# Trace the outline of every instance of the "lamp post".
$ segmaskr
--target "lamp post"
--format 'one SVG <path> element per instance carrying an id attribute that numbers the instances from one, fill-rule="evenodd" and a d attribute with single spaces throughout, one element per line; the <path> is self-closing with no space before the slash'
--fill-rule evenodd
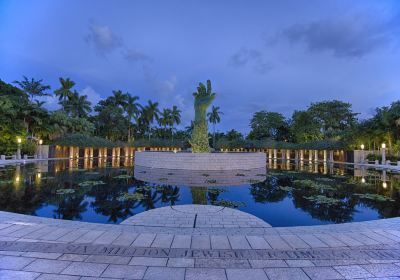
<path id="1" fill-rule="evenodd" d="M 39 158 L 43 157 L 40 155 L 42 155 L 42 151 L 41 146 L 43 144 L 43 140 L 41 139 L 40 138 L 38 142 L 39 146 L 37 157 Z"/>
<path id="2" fill-rule="evenodd" d="M 365 156 L 364 151 L 365 145 L 364 144 L 360 144 L 362 145 L 360 146 L 362 151 L 361 156 L 361 163 L 364 163 L 365 159 Z"/>
<path id="3" fill-rule="evenodd" d="M 382 165 L 386 164 L 386 144 L 384 143 L 383 142 L 381 147 L 383 148 L 381 149 L 382 155 Z"/>
<path id="4" fill-rule="evenodd" d="M 18 148 L 17 146 L 17 159 L 21 159 L 21 146 L 22 140 L 19 136 L 17 139 Z"/>

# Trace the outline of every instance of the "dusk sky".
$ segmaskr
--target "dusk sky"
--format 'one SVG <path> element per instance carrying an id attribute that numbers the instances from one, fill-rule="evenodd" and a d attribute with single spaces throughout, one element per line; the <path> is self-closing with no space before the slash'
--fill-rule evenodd
<path id="1" fill-rule="evenodd" d="M 183 127 L 189 124 L 194 115 L 192 93 L 200 81 L 212 80 L 213 86 L 218 95 L 214 103 L 224 112 L 218 130 L 236 129 L 248 133 L 251 114 L 257 110 L 278 111 L 289 117 L 295 109 L 305 109 L 312 102 L 337 99 L 352 103 L 355 112 L 361 113 L 361 119 L 370 116 L 375 107 L 387 105 L 400 98 L 400 1 L 301 0 L 257 1 L 174 1 L 170 0 L 148 1 L 58 1 L 0 0 L 0 79 L 9 82 L 21 79 L 22 75 L 42 79 L 54 89 L 59 87 L 58 77 L 69 77 L 77 83 L 76 89 L 95 103 L 118 89 L 139 96 L 143 104 L 149 99 L 160 102 L 161 108 L 176 105 L 182 109 Z M 57 99 L 47 98 L 49 108 L 57 108 Z"/>

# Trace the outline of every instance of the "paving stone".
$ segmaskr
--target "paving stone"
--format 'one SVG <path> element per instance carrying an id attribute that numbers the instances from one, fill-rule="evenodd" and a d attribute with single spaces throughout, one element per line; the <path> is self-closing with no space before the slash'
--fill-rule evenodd
<path id="1" fill-rule="evenodd" d="M 291 247 L 278 235 L 263 235 L 264 238 L 273 249 L 291 249 Z"/>
<path id="2" fill-rule="evenodd" d="M 85 234 L 79 237 L 79 238 L 74 241 L 76 243 L 90 243 L 94 241 L 96 239 L 101 235 L 105 232 L 104 231 L 100 231 L 93 230 L 89 231 Z"/>
<path id="3" fill-rule="evenodd" d="M 20 255 L 24 254 L 24 252 L 14 251 L 9 251 L 1 250 L 0 253 L 0 255 L 7 256 L 22 256 Z"/>
<path id="4" fill-rule="evenodd" d="M 30 257 L 38 258 L 49 259 L 57 259 L 63 254 L 59 253 L 51 253 L 33 252 L 28 252 L 26 253 L 25 253 L 21 256 Z"/>
<path id="5" fill-rule="evenodd" d="M 329 246 L 315 236 L 316 235 L 310 234 L 302 234 L 298 236 L 300 238 L 313 248 L 320 248 L 329 247 Z"/>
<path id="6" fill-rule="evenodd" d="M 157 234 L 151 246 L 151 247 L 164 248 L 170 248 L 173 240 L 174 239 L 174 235 L 168 234 Z"/>
<path id="7" fill-rule="evenodd" d="M 365 260 L 344 260 L 336 259 L 338 260 L 332 259 L 334 260 L 312 260 L 312 261 L 315 265 L 316 266 L 338 266 L 342 265 L 359 264 L 369 264 L 369 261 Z"/>
<path id="8" fill-rule="evenodd" d="M 333 237 L 332 235 L 326 234 L 322 234 L 316 233 L 315 236 L 321 240 L 326 244 L 331 247 L 341 247 L 346 246 L 346 244 Z"/>
<path id="9" fill-rule="evenodd" d="M 57 274 L 42 274 L 35 280 L 79 280 L 80 278 L 80 276 L 63 275 Z"/>
<path id="10" fill-rule="evenodd" d="M 146 271 L 146 272 L 143 279 L 150 280 L 183 280 L 185 276 L 185 269 L 183 268 L 160 267 L 149 267 Z"/>
<path id="11" fill-rule="evenodd" d="M 101 275 L 108 265 L 107 264 L 93 263 L 73 262 L 68 267 L 61 272 L 61 274 L 75 275 L 86 276 L 94 276 L 96 277 Z"/>
<path id="12" fill-rule="evenodd" d="M 190 248 L 191 244 L 191 236 L 189 235 L 175 235 L 173 241 L 171 245 L 171 248 Z"/>
<path id="13" fill-rule="evenodd" d="M 319 279 L 323 280 L 334 279 L 343 279 L 344 277 L 331 267 L 307 267 L 303 268 L 304 272 L 312 279 Z"/>
<path id="14" fill-rule="evenodd" d="M 256 268 L 262 268 L 279 267 L 287 267 L 288 265 L 282 260 L 249 260 L 251 267 Z"/>
<path id="15" fill-rule="evenodd" d="M 265 268 L 264 270 L 270 280 L 309 280 L 310 278 L 299 268 Z"/>
<path id="16" fill-rule="evenodd" d="M 83 262 L 84 261 L 90 256 L 86 255 L 72 254 L 63 254 L 62 256 L 58 258 L 58 260 L 73 261 Z"/>
<path id="17" fill-rule="evenodd" d="M 334 266 L 334 270 L 335 269 L 342 275 L 347 279 L 362 278 L 373 277 L 373 275 L 358 265 L 351 265 L 347 266 Z"/>
<path id="18" fill-rule="evenodd" d="M 0 259 L 0 269 L 8 269 L 19 270 L 23 268 L 36 259 L 32 258 L 23 257 L 9 256 L 5 256 Z"/>
<path id="19" fill-rule="evenodd" d="M 72 231 L 64 235 L 57 239 L 57 241 L 66 242 L 71 242 L 76 240 L 85 234 L 89 232 L 90 231 L 82 229 L 79 229 Z"/>
<path id="20" fill-rule="evenodd" d="M 316 266 L 309 260 L 286 260 L 286 264 L 287 263 L 289 267 L 305 267 Z"/>
<path id="21" fill-rule="evenodd" d="M 122 232 L 112 231 L 108 231 L 99 236 L 96 240 L 93 241 L 93 244 L 110 244 L 117 238 L 118 238 L 121 233 Z"/>
<path id="22" fill-rule="evenodd" d="M 118 264 L 128 264 L 131 258 L 131 257 L 118 256 L 114 256 L 96 255 L 91 255 L 84 261 L 88 262 L 99 263 Z"/>
<path id="23" fill-rule="evenodd" d="M 211 248 L 214 249 L 231 249 L 231 247 L 228 239 L 227 236 L 219 235 L 211 235 L 210 238 L 211 244 Z"/>
<path id="24" fill-rule="evenodd" d="M 192 235 L 191 248 L 194 249 L 209 249 L 211 248 L 210 237 L 207 235 L 194 235 L 193 237 Z"/>
<path id="25" fill-rule="evenodd" d="M 46 259 L 37 259 L 24 268 L 25 271 L 29 271 L 47 273 L 58 273 L 60 272 L 68 266 L 71 262 L 67 261 L 54 260 Z"/>
<path id="26" fill-rule="evenodd" d="M 32 272 L 28 272 L 9 270 L 0 270 L 0 279 L 3 280 L 32 280 L 37 278 L 40 274 L 41 273 Z"/>
<path id="27" fill-rule="evenodd" d="M 260 236 L 246 236 L 247 240 L 249 243 L 252 249 L 271 249 L 271 248 L 264 238 Z"/>
<path id="28" fill-rule="evenodd" d="M 225 270 L 221 269 L 210 269 L 200 268 L 202 269 L 196 268 L 188 268 L 187 270 L 186 268 L 186 273 L 185 280 L 223 280 L 227 279 L 226 277 Z"/>
<path id="29" fill-rule="evenodd" d="M 132 244 L 132 246 L 139 247 L 150 247 L 152 243 L 155 238 L 156 234 L 151 234 L 145 233 L 143 234 L 139 234 L 139 235 Z"/>
<path id="30" fill-rule="evenodd" d="M 167 266 L 170 267 L 194 267 L 194 263 L 195 263 L 194 259 L 186 258 L 169 258 L 168 261 Z"/>
<path id="31" fill-rule="evenodd" d="M 368 265 L 361 265 L 361 267 L 365 269 L 374 275 L 374 276 L 379 277 L 396 276 L 400 276 L 400 267 L 394 264 L 370 264 Z"/>
<path id="32" fill-rule="evenodd" d="M 152 266 L 166 266 L 168 258 L 161 258 L 143 257 L 133 257 L 129 263 L 129 265 L 133 265 Z"/>
<path id="33" fill-rule="evenodd" d="M 293 248 L 297 249 L 306 248 L 310 248 L 310 246 L 297 236 L 295 235 L 281 235 L 282 238 Z"/>
<path id="34" fill-rule="evenodd" d="M 268 279 L 265 273 L 262 269 L 227 269 L 226 272 L 228 280 L 241 280 L 245 279 L 260 280 L 268 280 Z"/>
<path id="35" fill-rule="evenodd" d="M 250 265 L 248 260 L 227 259 L 195 259 L 195 267 L 198 268 L 250 268 Z"/>
<path id="36" fill-rule="evenodd" d="M 112 244 L 117 245 L 126 246 L 130 246 L 137 237 L 139 234 L 131 232 L 125 231 L 123 231 L 112 243 Z"/>
<path id="37" fill-rule="evenodd" d="M 121 265 L 116 265 L 112 264 L 107 267 L 107 269 L 103 272 L 102 276 L 107 277 L 119 278 L 132 279 L 142 279 L 144 275 L 146 270 L 146 266 L 141 266 Z"/>
<path id="38" fill-rule="evenodd" d="M 251 249 L 250 245 L 245 237 L 245 236 L 234 235 L 232 236 L 228 236 L 229 241 L 231 245 L 232 249 Z"/>

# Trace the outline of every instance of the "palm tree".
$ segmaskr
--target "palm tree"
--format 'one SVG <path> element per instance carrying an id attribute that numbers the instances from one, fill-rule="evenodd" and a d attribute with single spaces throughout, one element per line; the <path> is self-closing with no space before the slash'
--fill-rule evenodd
<path id="1" fill-rule="evenodd" d="M 173 139 L 173 128 L 174 124 L 179 125 L 181 122 L 181 113 L 182 111 L 177 108 L 178 107 L 174 105 L 171 111 L 171 121 L 172 119 L 171 127 L 171 131 L 172 141 Z"/>
<path id="2" fill-rule="evenodd" d="M 141 106 L 140 104 L 136 102 L 139 98 L 138 96 L 133 96 L 128 93 L 126 93 L 126 102 L 124 108 L 125 111 L 127 115 L 128 121 L 128 142 L 132 141 L 131 140 L 131 126 L 132 118 L 135 118 L 136 122 L 140 112 Z"/>
<path id="3" fill-rule="evenodd" d="M 75 82 L 71 80 L 68 78 L 65 79 L 61 77 L 59 79 L 61 86 L 60 88 L 54 91 L 54 94 L 59 97 L 59 101 L 64 101 L 69 98 L 73 95 L 73 92 L 71 90 L 73 86 L 74 88 Z"/>
<path id="4" fill-rule="evenodd" d="M 167 129 L 167 126 L 171 126 L 172 122 L 173 124 L 172 117 L 172 111 L 169 109 L 163 109 L 163 110 L 159 117 L 158 122 L 160 126 L 163 126 L 164 130 L 164 137 L 167 133 L 166 134 Z"/>
<path id="5" fill-rule="evenodd" d="M 209 122 L 213 124 L 213 148 L 215 148 L 215 129 L 216 123 L 218 123 L 221 121 L 220 116 L 221 115 L 224 113 L 220 111 L 220 107 L 216 106 L 212 106 L 212 111 L 207 114 L 208 120 Z"/>
<path id="6" fill-rule="evenodd" d="M 34 80 L 33 77 L 30 81 L 26 76 L 23 76 L 23 80 L 21 81 L 16 81 L 12 82 L 20 86 L 22 90 L 23 91 L 30 96 L 31 102 L 36 95 L 38 97 L 43 96 L 50 96 L 50 94 L 46 93 L 45 92 L 45 91 L 50 89 L 50 85 L 43 85 L 42 82 L 44 80 Z"/>
<path id="7" fill-rule="evenodd" d="M 151 125 L 154 121 L 154 120 L 158 121 L 160 113 L 160 111 L 158 107 L 159 103 L 158 102 L 154 102 L 154 103 L 150 100 L 149 100 L 147 105 L 143 107 L 142 113 L 143 121 L 147 126 L 148 131 L 149 135 L 149 139 L 150 139 L 150 135 Z"/>
<path id="8" fill-rule="evenodd" d="M 76 91 L 74 91 L 71 96 L 70 94 L 67 99 L 60 102 L 63 107 L 64 111 L 71 116 L 76 117 L 83 118 L 87 117 L 88 113 L 90 113 L 92 109 L 91 108 L 91 102 L 87 100 L 87 96 L 85 95 L 81 95 Z"/>
<path id="9" fill-rule="evenodd" d="M 110 97 L 110 98 L 116 106 L 119 106 L 124 107 L 126 103 L 127 99 L 127 95 L 125 94 L 120 90 L 114 90 L 113 92 L 113 96 Z"/>

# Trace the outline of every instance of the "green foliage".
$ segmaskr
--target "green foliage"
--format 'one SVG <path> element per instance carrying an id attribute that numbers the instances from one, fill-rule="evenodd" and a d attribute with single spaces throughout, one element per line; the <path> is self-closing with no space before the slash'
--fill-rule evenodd
<path id="1" fill-rule="evenodd" d="M 101 181 L 94 181 L 88 180 L 90 181 L 85 181 L 78 184 L 78 186 L 83 187 L 90 187 L 100 185 L 102 185 L 107 184 L 105 182 Z"/>
<path id="2" fill-rule="evenodd" d="M 376 201 L 382 202 L 389 201 L 396 201 L 388 197 L 382 195 L 369 193 L 365 193 L 367 194 L 354 194 L 354 196 L 356 196 L 360 198 L 360 199 L 364 199 Z"/>
<path id="3" fill-rule="evenodd" d="M 192 152 L 196 153 L 200 153 L 209 152 L 208 125 L 207 127 L 206 113 L 207 109 L 215 98 L 216 93 L 212 93 L 211 81 L 207 79 L 207 87 L 203 84 L 201 82 L 197 88 L 197 92 L 193 93 L 195 100 L 194 104 L 195 112 L 195 118 L 191 141 L 189 141 L 192 147 Z"/>
<path id="4" fill-rule="evenodd" d="M 300 149 L 323 150 L 327 150 L 344 149 L 348 146 L 344 143 L 339 141 L 324 140 L 311 142 L 301 143 L 295 144 L 297 143 L 283 142 L 276 141 L 265 139 L 267 140 L 247 140 L 241 139 L 230 141 L 226 139 L 220 139 L 217 143 L 217 148 L 222 149 L 236 149 L 240 148 L 249 149 Z"/>
<path id="5" fill-rule="evenodd" d="M 251 130 L 249 135 L 249 139 L 255 140 L 259 140 L 268 138 L 279 141 L 288 140 L 289 136 L 289 126 L 283 115 L 279 113 L 275 112 L 260 111 L 254 113 L 252 118 L 250 122 Z"/>
<path id="6" fill-rule="evenodd" d="M 27 154 L 25 155 L 33 156 L 35 154 L 37 146 L 35 142 L 31 141 L 25 141 L 21 146 L 21 154 L 23 155 Z"/>
<path id="7" fill-rule="evenodd" d="M 221 200 L 217 201 L 213 201 L 212 204 L 216 206 L 226 207 L 233 208 L 238 208 L 246 206 L 247 205 L 243 202 L 234 201 L 226 200 Z"/>
<path id="8" fill-rule="evenodd" d="M 192 139 L 189 142 L 192 148 L 192 152 L 197 153 L 204 153 L 209 152 L 208 128 L 206 123 L 201 123 L 199 124 L 195 123 L 192 135 Z"/>
<path id="9" fill-rule="evenodd" d="M 339 199 L 329 197 L 322 195 L 315 195 L 313 196 L 303 196 L 303 198 L 307 200 L 316 204 L 317 205 L 321 205 L 321 204 L 330 206 L 337 205 L 341 203 L 341 200 Z"/>
<path id="10" fill-rule="evenodd" d="M 113 147 L 116 145 L 115 144 L 105 139 L 99 137 L 83 135 L 81 134 L 70 134 L 58 139 L 53 142 L 53 144 L 63 146 L 67 146 L 88 147 Z"/>
<path id="11" fill-rule="evenodd" d="M 188 147 L 188 143 L 184 141 L 180 140 L 177 140 L 152 138 L 153 139 L 138 139 L 136 140 L 132 143 L 130 143 L 131 146 L 138 147 L 161 147 L 180 148 L 182 149 Z"/>
<path id="12" fill-rule="evenodd" d="M 73 189 L 57 189 L 56 192 L 57 195 L 66 195 L 75 193 L 75 190 Z"/>

